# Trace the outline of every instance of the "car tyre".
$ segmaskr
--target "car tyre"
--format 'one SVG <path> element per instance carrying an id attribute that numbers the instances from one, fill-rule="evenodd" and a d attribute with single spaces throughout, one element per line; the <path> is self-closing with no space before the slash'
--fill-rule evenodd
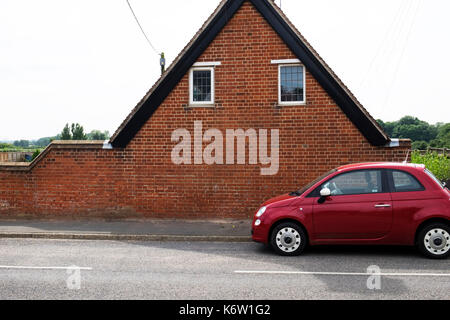
<path id="1" fill-rule="evenodd" d="M 304 229 L 297 224 L 290 222 L 285 222 L 276 226 L 273 230 L 271 234 L 270 243 L 272 247 L 278 255 L 289 256 L 297 256 L 301 254 L 304 250 L 307 244 L 307 237 Z"/>
<path id="2" fill-rule="evenodd" d="M 425 226 L 419 233 L 417 241 L 417 245 L 421 253 L 425 256 L 429 258 L 436 259 L 444 259 L 450 256 L 450 226 L 446 224 L 442 223 L 432 223 Z"/>

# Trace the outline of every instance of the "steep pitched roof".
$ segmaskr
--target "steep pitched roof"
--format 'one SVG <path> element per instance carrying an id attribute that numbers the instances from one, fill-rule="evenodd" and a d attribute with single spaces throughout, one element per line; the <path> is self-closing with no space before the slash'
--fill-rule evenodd
<path id="1" fill-rule="evenodd" d="M 385 145 L 391 140 L 350 91 L 323 60 L 272 0 L 247 0 L 250 1 L 302 63 L 353 123 L 372 145 L 379 146 Z M 124 148 L 153 114 L 182 78 L 197 60 L 246 0 L 222 0 L 217 8 L 193 38 L 178 56 L 167 70 L 132 111 L 112 136 L 110 141 L 113 147 Z"/>

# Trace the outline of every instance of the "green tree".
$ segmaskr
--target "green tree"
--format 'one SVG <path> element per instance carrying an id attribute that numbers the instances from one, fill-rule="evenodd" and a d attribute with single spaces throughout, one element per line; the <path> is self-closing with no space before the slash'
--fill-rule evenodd
<path id="1" fill-rule="evenodd" d="M 426 150 L 428 147 L 428 143 L 424 141 L 414 141 L 412 144 L 412 150 Z"/>
<path id="2" fill-rule="evenodd" d="M 41 138 L 32 142 L 33 145 L 37 147 L 46 147 L 51 141 L 56 139 L 56 137 L 44 137 L 42 138 Z"/>
<path id="3" fill-rule="evenodd" d="M 62 140 L 87 140 L 87 136 L 84 132 L 84 127 L 77 123 L 72 123 L 71 125 L 67 124 L 66 124 L 61 133 L 60 133 L 58 138 Z"/>
<path id="4" fill-rule="evenodd" d="M 87 137 L 85 133 L 84 132 L 84 127 L 77 123 L 72 123 L 71 128 L 72 140 L 87 140 Z"/>
<path id="5" fill-rule="evenodd" d="M 450 148 L 450 123 L 449 123 L 439 126 L 438 131 L 437 139 L 441 141 L 442 148 L 443 147 Z"/>
<path id="6" fill-rule="evenodd" d="M 87 135 L 89 140 L 105 140 L 109 139 L 110 136 L 108 131 L 101 132 L 100 130 L 93 130 Z"/>
<path id="7" fill-rule="evenodd" d="M 62 140 L 72 140 L 72 135 L 68 124 L 66 124 L 61 133 L 59 139 Z"/>
<path id="8" fill-rule="evenodd" d="M 393 137 L 393 131 L 396 126 L 398 122 L 383 122 L 382 120 L 378 119 L 377 121 L 384 131 L 389 137 Z"/>
<path id="9" fill-rule="evenodd" d="M 381 120 L 376 120 L 380 125 L 387 135 L 393 138 L 406 138 L 411 139 L 413 143 L 418 142 L 413 146 L 423 148 L 424 142 L 433 147 L 444 147 L 448 141 L 446 137 L 447 124 L 441 123 L 437 123 L 436 125 L 432 125 L 415 117 L 409 116 L 404 116 L 400 120 L 392 122 L 385 122 Z M 439 134 L 442 130 L 443 134 Z"/>
<path id="10" fill-rule="evenodd" d="M 0 149 L 10 149 L 14 148 L 14 145 L 7 143 L 0 143 Z"/>
<path id="11" fill-rule="evenodd" d="M 414 141 L 418 141 L 422 140 L 428 142 L 436 138 L 437 134 L 437 128 L 431 125 L 424 121 L 422 121 L 417 118 L 409 116 L 404 116 L 406 117 L 401 118 L 398 122 L 394 127 L 392 132 L 392 136 L 398 138 L 408 138 Z"/>
<path id="12" fill-rule="evenodd" d="M 30 143 L 28 140 L 17 140 L 19 141 L 14 141 L 14 146 L 18 147 L 25 148 L 29 147 Z"/>
<path id="13" fill-rule="evenodd" d="M 429 146 L 433 148 L 443 148 L 444 146 L 442 141 L 438 139 L 432 139 L 434 140 L 430 141 Z"/>

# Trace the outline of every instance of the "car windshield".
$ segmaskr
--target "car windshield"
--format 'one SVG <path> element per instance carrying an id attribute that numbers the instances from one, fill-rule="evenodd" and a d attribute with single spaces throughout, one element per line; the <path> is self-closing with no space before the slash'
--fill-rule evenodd
<path id="1" fill-rule="evenodd" d="M 436 182 L 443 188 L 444 188 L 444 183 L 442 183 L 439 179 L 434 176 L 434 174 L 427 169 L 425 169 L 425 172 Z"/>
<path id="2" fill-rule="evenodd" d="M 310 188 L 315 184 L 329 175 L 337 171 L 337 169 L 334 169 L 320 176 L 315 179 L 298 190 L 291 193 L 291 195 L 299 196 L 303 194 L 304 192 Z"/>

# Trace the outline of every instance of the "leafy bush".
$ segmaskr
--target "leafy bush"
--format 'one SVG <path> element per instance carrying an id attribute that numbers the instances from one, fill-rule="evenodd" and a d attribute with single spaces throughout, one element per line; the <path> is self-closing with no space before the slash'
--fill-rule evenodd
<path id="1" fill-rule="evenodd" d="M 411 157 L 412 163 L 423 164 L 439 179 L 442 181 L 446 181 L 450 180 L 450 158 L 446 155 L 439 155 L 435 152 L 429 152 L 423 155 L 417 151 L 413 151 Z"/>
<path id="2" fill-rule="evenodd" d="M 37 149 L 36 149 L 33 154 L 31 160 L 32 161 L 37 157 L 38 157 L 41 152 L 41 150 Z"/>
<path id="3" fill-rule="evenodd" d="M 426 150 L 428 147 L 428 143 L 424 141 L 414 141 L 412 144 L 412 149 L 415 150 Z"/>
<path id="4" fill-rule="evenodd" d="M 19 148 L 13 145 L 14 144 L 4 143 L 0 143 L 0 151 L 9 151 L 19 149 Z"/>

